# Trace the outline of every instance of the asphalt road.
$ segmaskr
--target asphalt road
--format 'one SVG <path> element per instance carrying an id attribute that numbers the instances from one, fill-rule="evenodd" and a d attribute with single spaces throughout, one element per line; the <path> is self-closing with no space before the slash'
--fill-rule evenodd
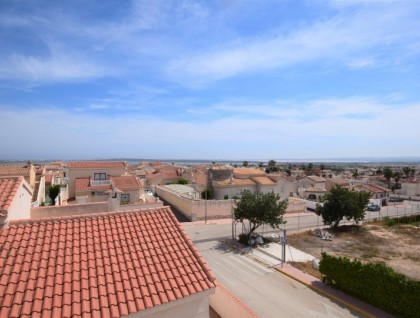
<path id="1" fill-rule="evenodd" d="M 217 221 L 209 220 L 208 224 L 204 225 L 204 222 L 193 223 L 189 222 L 182 223 L 193 241 L 198 242 L 208 240 L 215 240 L 225 238 L 232 237 L 232 222 L 230 218 L 222 221 Z M 292 233 L 305 231 L 311 228 L 315 228 L 323 226 L 322 218 L 314 213 L 310 213 L 285 215 L 284 219 L 288 222 L 280 227 L 286 229 L 287 233 Z M 420 203 L 416 203 L 419 204 L 412 207 L 402 206 L 396 206 L 384 207 L 378 212 L 374 212 L 366 211 L 365 220 L 381 219 L 385 217 L 396 217 L 408 214 L 420 213 Z M 273 232 L 280 233 L 280 230 L 274 230 L 269 226 L 262 226 L 255 232 L 260 233 L 271 233 Z M 236 226 L 236 235 L 242 233 L 242 224 L 238 223 Z M 351 222 L 347 222 L 347 224 L 353 224 L 352 220 Z M 339 224 L 346 224 L 343 221 Z"/>
<path id="2" fill-rule="evenodd" d="M 221 242 L 212 240 L 203 240 L 195 244 L 207 262 L 219 281 L 230 290 L 250 308 L 261 317 L 357 317 L 361 317 L 360 314 L 351 311 L 347 308 L 315 292 L 307 287 L 272 269 L 264 266 L 244 255 L 239 254 L 236 250 L 232 250 Z"/>

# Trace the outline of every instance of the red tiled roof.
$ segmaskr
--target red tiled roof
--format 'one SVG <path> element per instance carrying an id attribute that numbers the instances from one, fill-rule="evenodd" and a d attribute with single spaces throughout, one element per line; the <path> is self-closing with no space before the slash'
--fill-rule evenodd
<path id="1" fill-rule="evenodd" d="M 259 169 L 255 168 L 234 168 L 233 170 L 234 174 L 239 175 L 248 175 L 252 176 L 261 175 L 265 175 L 265 172 Z"/>
<path id="2" fill-rule="evenodd" d="M 14 177 L 0 177 L 0 210 L 2 210 L 7 211 L 8 210 L 19 187 L 22 184 L 23 178 L 22 176 L 18 176 Z"/>
<path id="3" fill-rule="evenodd" d="M 126 175 L 128 176 L 111 177 L 111 181 L 114 186 L 120 190 L 124 191 L 125 190 L 132 190 L 139 189 L 140 185 L 136 177 L 132 175 Z"/>
<path id="4" fill-rule="evenodd" d="M 74 162 L 68 162 L 67 165 L 68 168 L 125 168 L 127 164 L 123 161 L 76 161 Z"/>
<path id="5" fill-rule="evenodd" d="M 227 179 L 219 181 L 215 181 L 215 185 L 216 184 L 220 186 L 233 186 L 231 187 L 240 186 L 254 186 L 256 185 L 255 182 L 250 179 L 241 179 L 233 178 L 231 179 Z"/>
<path id="6" fill-rule="evenodd" d="M 30 170 L 31 166 L 23 165 L 0 165 L 0 176 L 29 176 L 30 174 Z"/>
<path id="7" fill-rule="evenodd" d="M 50 183 L 52 182 L 53 174 L 49 174 L 45 175 L 45 183 Z"/>
<path id="8" fill-rule="evenodd" d="M 75 181 L 75 186 L 76 192 L 89 191 L 105 191 L 111 189 L 111 185 L 99 185 L 91 186 L 90 183 L 90 178 L 77 178 Z"/>
<path id="9" fill-rule="evenodd" d="M 113 213 L 103 216 L 36 222 L 32 224 L 16 225 L 0 231 L 0 317 L 119 317 L 144 310 L 211 289 L 216 286 L 215 278 L 203 259 L 168 207 L 154 210 L 138 210 L 134 212 Z"/>
<path id="10" fill-rule="evenodd" d="M 393 192 L 389 189 L 385 188 L 378 185 L 370 184 L 362 184 L 355 187 L 356 188 L 362 190 L 366 190 L 373 193 L 382 193 Z"/>
<path id="11" fill-rule="evenodd" d="M 262 177 L 252 177 L 252 180 L 258 184 L 263 185 L 276 185 L 277 183 L 273 181 L 269 178 L 265 176 L 260 176 Z"/>

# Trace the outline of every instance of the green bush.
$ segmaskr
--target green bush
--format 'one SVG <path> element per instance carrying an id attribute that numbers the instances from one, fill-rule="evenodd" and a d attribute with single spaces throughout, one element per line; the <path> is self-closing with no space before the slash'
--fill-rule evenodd
<path id="1" fill-rule="evenodd" d="M 224 194 L 224 200 L 230 199 L 228 198 L 230 197 L 226 194 L 225 196 Z"/>
<path id="2" fill-rule="evenodd" d="M 374 306 L 399 317 L 405 317 L 420 318 L 420 281 L 413 280 L 401 274 L 396 272 L 391 268 L 382 263 L 368 263 L 364 264 L 357 260 L 352 261 L 345 257 L 337 257 L 323 253 L 320 263 L 320 272 L 322 273 L 324 282 L 353 296 Z"/>
<path id="3" fill-rule="evenodd" d="M 393 226 L 398 223 L 399 224 L 408 224 L 420 222 L 420 214 L 416 215 L 402 216 L 401 217 L 395 218 L 384 217 L 383 221 L 384 225 L 388 226 L 389 227 Z"/>

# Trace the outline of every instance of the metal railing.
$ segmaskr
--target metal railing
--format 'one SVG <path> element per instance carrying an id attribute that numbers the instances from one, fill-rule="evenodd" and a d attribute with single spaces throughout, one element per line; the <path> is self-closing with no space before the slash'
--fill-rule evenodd
<path id="1" fill-rule="evenodd" d="M 90 186 L 96 186 L 105 185 L 109 185 L 111 184 L 111 180 L 90 180 Z"/>

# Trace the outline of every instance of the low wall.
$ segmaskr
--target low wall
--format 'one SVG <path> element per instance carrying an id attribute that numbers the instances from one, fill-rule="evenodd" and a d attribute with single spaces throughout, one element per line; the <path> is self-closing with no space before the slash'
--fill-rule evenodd
<path id="1" fill-rule="evenodd" d="M 222 285 L 218 285 L 216 288 L 216 292 L 210 298 L 210 307 L 221 317 L 249 318 L 253 317 L 254 318 L 259 317 L 241 301 L 237 298 L 227 289 Z"/>
<path id="2" fill-rule="evenodd" d="M 157 195 L 165 201 L 172 205 L 183 214 L 191 221 L 202 220 L 207 216 L 208 219 L 223 218 L 231 217 L 234 200 L 204 200 L 195 198 L 184 194 L 180 194 L 169 189 L 164 186 L 156 186 L 155 190 Z"/>
<path id="3" fill-rule="evenodd" d="M 163 206 L 163 202 L 159 201 L 152 203 L 141 203 L 135 204 L 137 203 L 132 204 L 120 205 L 118 209 L 118 211 L 125 211 L 139 209 L 157 208 Z"/>
<path id="4" fill-rule="evenodd" d="M 52 217 L 60 216 L 81 215 L 93 213 L 106 212 L 108 211 L 108 202 L 93 203 L 77 204 L 72 205 L 56 206 L 51 206 L 37 207 L 31 208 L 31 219 L 45 218 Z"/>

